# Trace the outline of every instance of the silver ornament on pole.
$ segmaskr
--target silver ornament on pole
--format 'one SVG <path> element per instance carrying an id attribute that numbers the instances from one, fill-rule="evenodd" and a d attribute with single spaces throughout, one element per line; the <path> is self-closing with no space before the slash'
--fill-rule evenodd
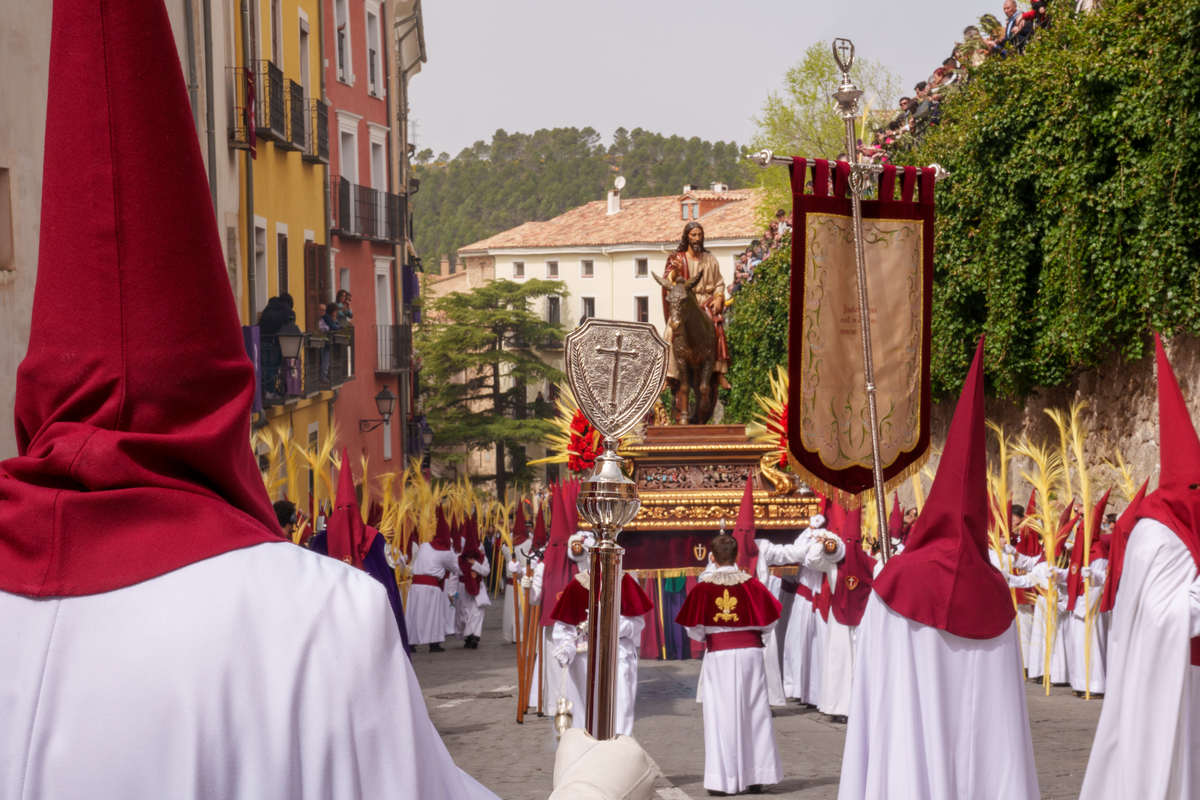
<path id="1" fill-rule="evenodd" d="M 591 525 L 597 541 L 591 550 L 586 726 L 592 737 L 602 740 L 614 738 L 620 596 L 623 549 L 615 543 L 618 533 L 637 515 L 640 505 L 636 485 L 621 472 L 625 460 L 616 454 L 619 437 L 641 422 L 659 396 L 666 379 L 667 345 L 652 325 L 591 318 L 565 338 L 566 372 L 569 384 L 583 414 L 604 440 L 604 453 L 598 457 L 591 476 L 584 481 L 576 502 L 580 516 Z"/>

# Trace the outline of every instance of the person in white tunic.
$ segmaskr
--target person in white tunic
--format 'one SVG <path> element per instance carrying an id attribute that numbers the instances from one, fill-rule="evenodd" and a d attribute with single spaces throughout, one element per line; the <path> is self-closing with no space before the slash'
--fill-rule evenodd
<path id="1" fill-rule="evenodd" d="M 1200 794 L 1200 638 L 1200 583 L 1197 579 L 1197 564 L 1200 560 L 1200 443 L 1174 373 L 1156 334 L 1161 474 L 1157 491 L 1145 496 L 1135 508 L 1137 521 L 1125 543 L 1123 531 L 1114 532 L 1109 569 L 1116 593 L 1108 642 L 1107 689 L 1080 796 L 1081 800 L 1183 800 Z"/>
<path id="2" fill-rule="evenodd" d="M 591 576 L 588 570 L 581 569 L 566 587 L 551 613 L 554 624 L 551 630 L 550 650 L 557 665 L 548 683 L 555 699 L 551 707 L 556 710 L 559 697 L 564 697 L 574 706 L 573 726 L 582 727 L 585 721 L 586 676 L 588 639 L 586 629 Z M 618 629 L 618 671 L 614 731 L 631 736 L 633 729 L 637 688 L 638 645 L 645 622 L 644 615 L 653 609 L 653 603 L 630 574 L 622 573 L 621 605 Z M 571 558 L 579 551 L 585 557 L 594 540 L 591 534 L 580 532 L 570 538 Z"/>
<path id="3" fill-rule="evenodd" d="M 445 638 L 445 619 L 443 587 L 447 574 L 460 574 L 458 559 L 451 546 L 450 530 L 440 505 L 437 510 L 436 533 L 432 540 L 414 546 L 415 551 L 412 562 L 412 577 L 405 610 L 405 619 L 409 637 L 410 647 L 414 652 L 417 645 L 428 644 L 430 652 L 442 652 L 441 644 Z"/>
<path id="4" fill-rule="evenodd" d="M 430 719 L 382 584 L 361 569 L 283 541 L 246 435 L 258 382 L 240 326 L 171 24 L 163 0 L 55 0 L 53 11 L 39 263 L 27 354 L 18 373 L 15 400 L 17 457 L 0 463 L 0 795 L 25 800 L 358 800 L 363 799 L 494 800 L 494 795 L 455 766 Z M 650 798 L 654 792 L 651 764 L 632 739 L 597 743 L 572 734 L 555 766 L 556 797 Z M 104 307 L 109 325 L 95 325 L 95 308 Z"/>
<path id="5" fill-rule="evenodd" d="M 1052 684 L 1060 685 L 1069 683 L 1069 676 L 1066 652 L 1066 640 L 1068 635 L 1067 586 L 1068 573 L 1066 569 L 1043 562 L 1029 574 L 1039 594 L 1035 604 L 1026 665 L 1027 677 L 1032 680 L 1041 679 L 1045 676 L 1046 666 L 1047 638 L 1050 642 L 1050 675 Z M 1055 612 L 1053 623 L 1049 618 L 1049 591 L 1052 581 L 1054 586 Z"/>
<path id="6" fill-rule="evenodd" d="M 823 657 L 822 640 L 818 625 L 821 620 L 814 603 L 822 584 L 822 573 L 805 563 L 812 537 L 818 532 L 824 532 L 825 516 L 816 513 L 810 518 L 809 527 L 802 532 L 793 545 L 802 556 L 797 560 L 798 570 L 795 580 L 796 591 L 787 593 L 792 606 L 784 636 L 783 671 L 784 690 L 787 697 L 795 698 L 814 708 L 820 697 L 820 676 Z"/>
<path id="7" fill-rule="evenodd" d="M 858 633 L 858 657 L 838 795 L 839 800 L 1032 800 L 1040 798 L 1027 713 L 1014 606 L 1006 581 L 988 560 L 987 472 L 981 341 L 952 421 L 939 467 L 927 500 L 902 553 L 893 556 L 877 575 Z"/>
<path id="8" fill-rule="evenodd" d="M 1065 642 L 1070 684 L 1076 695 L 1103 695 L 1106 685 L 1105 655 L 1107 640 L 1105 621 L 1099 611 L 1107 569 L 1106 550 L 1099 537 L 1099 524 L 1103 508 L 1097 507 L 1095 532 L 1088 566 L 1080 566 L 1074 558 L 1071 569 L 1079 568 L 1080 580 L 1073 608 L 1069 596 Z M 1076 540 L 1076 547 L 1083 547 L 1083 536 L 1081 531 Z"/>
<path id="9" fill-rule="evenodd" d="M 703 659 L 700 691 L 703 695 L 705 761 L 703 786 L 712 794 L 732 794 L 748 791 L 756 792 L 782 779 L 782 768 L 773 728 L 762 654 L 763 636 L 777 624 L 781 609 L 779 602 L 755 577 L 737 567 L 738 544 L 731 536 L 717 535 L 708 547 L 717 567 L 702 574 L 686 598 L 674 621 L 685 627 L 690 638 L 706 642 L 707 650 Z"/>
<path id="10" fill-rule="evenodd" d="M 458 562 L 462 575 L 456 602 L 456 637 L 464 641 L 464 648 L 477 649 L 481 638 L 485 613 L 485 609 L 492 604 L 484 581 L 490 573 L 490 565 L 479 540 L 477 522 L 473 517 L 468 521 L 463 550 Z"/>
<path id="11" fill-rule="evenodd" d="M 512 531 L 513 548 L 509 548 L 507 544 L 501 546 L 507 581 L 503 605 L 502 630 L 502 639 L 507 642 L 516 643 L 515 615 L 515 608 L 514 604 L 518 590 L 517 586 L 525 573 L 526 567 L 531 556 L 533 544 L 526 527 L 522 503 L 518 503 Z"/>

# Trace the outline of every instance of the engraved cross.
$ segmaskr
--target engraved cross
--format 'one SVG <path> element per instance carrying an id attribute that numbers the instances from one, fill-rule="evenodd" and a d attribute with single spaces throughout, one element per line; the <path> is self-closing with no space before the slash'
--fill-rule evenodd
<path id="1" fill-rule="evenodd" d="M 599 346 L 595 347 L 598 354 L 610 354 L 614 355 L 613 369 L 613 375 L 611 385 L 611 391 L 609 403 L 610 411 L 614 409 L 616 404 L 620 357 L 625 356 L 638 356 L 637 351 L 622 351 L 623 333 L 617 333 L 615 348 L 606 348 Z"/>

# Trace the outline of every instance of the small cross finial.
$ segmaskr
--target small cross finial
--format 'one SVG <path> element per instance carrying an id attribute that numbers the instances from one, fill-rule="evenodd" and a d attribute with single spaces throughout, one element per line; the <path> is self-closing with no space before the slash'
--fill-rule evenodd
<path id="1" fill-rule="evenodd" d="M 843 75 L 848 81 L 848 76 L 855 59 L 855 49 L 853 44 L 849 39 L 834 39 L 832 47 L 835 60 Z"/>

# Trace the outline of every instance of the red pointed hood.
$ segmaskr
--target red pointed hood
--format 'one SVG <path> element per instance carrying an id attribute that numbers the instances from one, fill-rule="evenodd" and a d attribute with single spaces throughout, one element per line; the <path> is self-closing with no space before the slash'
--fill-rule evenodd
<path id="1" fill-rule="evenodd" d="M 549 535 L 545 521 L 543 506 L 539 506 L 535 520 L 533 538 L 533 548 L 537 550 L 545 549 L 549 542 Z"/>
<path id="2" fill-rule="evenodd" d="M 988 556 L 987 527 L 986 449 L 982 359 L 984 342 L 981 338 L 956 409 L 939 466 L 926 503 L 909 536 L 906 549 L 891 559 L 874 582 L 874 590 L 890 608 L 911 620 L 970 639 L 990 639 L 1005 633 L 1016 617 L 1011 595 L 1004 577 L 991 564 Z"/>
<path id="3" fill-rule="evenodd" d="M 837 501 L 829 500 L 828 505 L 827 517 L 825 529 L 840 534 L 847 521 L 847 512 Z"/>
<path id="4" fill-rule="evenodd" d="M 1193 557 L 1200 565 L 1200 442 L 1174 372 L 1159 337 L 1156 333 L 1157 378 L 1159 399 L 1160 476 L 1158 489 L 1143 500 L 1137 513 L 1138 518 L 1151 518 L 1170 528 L 1187 546 Z"/>
<path id="5" fill-rule="evenodd" d="M 518 501 L 513 523 L 512 536 L 512 543 L 514 548 L 524 543 L 529 537 L 526 527 L 526 522 L 522 503 Z"/>
<path id="6" fill-rule="evenodd" d="M 579 570 L 578 565 L 568 557 L 569 538 L 574 533 L 574 529 L 568 527 L 570 519 L 564 505 L 570 490 L 569 484 L 564 483 L 551 486 L 551 515 L 549 541 L 543 557 L 543 598 L 540 622 L 541 626 L 552 626 L 554 621 L 552 614 L 560 597 L 570 581 Z"/>
<path id="7" fill-rule="evenodd" d="M 443 507 L 440 504 L 436 509 L 436 528 L 435 535 L 431 542 L 431 547 L 435 550 L 446 552 L 451 551 L 453 546 L 450 527 L 446 519 Z"/>
<path id="8" fill-rule="evenodd" d="M 1148 483 L 1148 479 L 1142 485 L 1128 506 L 1118 519 L 1113 530 L 1109 551 L 1109 568 L 1100 607 L 1101 612 L 1112 611 L 1115 602 L 1123 566 L 1124 555 L 1129 536 L 1139 516 L 1139 510 L 1145 496 Z"/>
<path id="9" fill-rule="evenodd" d="M 327 522 L 327 539 L 329 556 L 361 569 L 376 532 L 365 524 L 362 519 L 347 450 L 343 448 L 334 508 Z"/>
<path id="10" fill-rule="evenodd" d="M 248 424 L 255 374 L 246 354 L 175 43 L 162 0 L 128 0 L 118 3 L 57 0 L 53 8 L 39 259 L 28 352 L 18 371 L 14 415 L 19 456 L 0 464 L 0 590 L 35 596 L 85 595 L 123 588 L 227 551 L 282 538 L 248 443 Z"/>
<path id="11" fill-rule="evenodd" d="M 750 470 L 740 504 L 738 515 L 732 534 L 738 545 L 738 554 L 737 563 L 740 568 L 754 575 L 756 570 L 759 551 L 755 541 L 754 502 L 753 496 L 754 486 L 754 471 Z"/>
<path id="12" fill-rule="evenodd" d="M 830 609 L 839 623 L 848 626 L 856 626 L 860 623 L 870 596 L 876 561 L 863 550 L 861 533 L 862 507 L 848 513 L 839 533 L 846 546 L 844 559 L 837 565 L 837 585 L 833 588 Z"/>
<path id="13" fill-rule="evenodd" d="M 484 555 L 476 517 L 474 515 L 464 524 L 464 543 L 461 558 L 473 558 L 480 562 L 484 560 Z"/>
<path id="14" fill-rule="evenodd" d="M 888 533 L 890 537 L 897 538 L 903 533 L 903 511 L 898 498 L 898 492 L 894 492 L 893 506 L 888 519 Z"/>

